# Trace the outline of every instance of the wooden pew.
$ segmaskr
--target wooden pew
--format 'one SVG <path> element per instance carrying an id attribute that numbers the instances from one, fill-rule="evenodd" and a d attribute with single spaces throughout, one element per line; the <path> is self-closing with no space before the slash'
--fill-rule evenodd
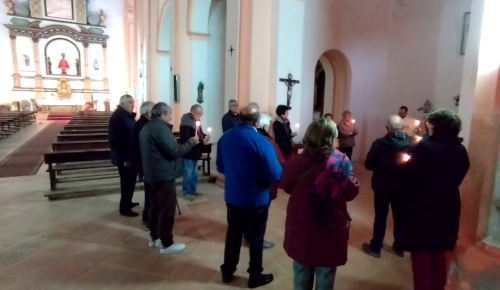
<path id="1" fill-rule="evenodd" d="M 52 191 L 57 190 L 57 173 L 64 171 L 87 169 L 93 169 L 107 167 L 113 167 L 110 160 L 110 148 L 104 149 L 77 150 L 49 152 L 44 155 L 44 160 L 47 165 L 48 163 L 48 169 L 50 180 L 50 186 Z"/>
<path id="2" fill-rule="evenodd" d="M 57 140 L 58 142 L 71 141 L 83 141 L 104 140 L 108 140 L 108 134 L 106 133 L 94 133 L 90 134 L 77 134 L 59 135 L 57 136 Z"/>
<path id="3" fill-rule="evenodd" d="M 92 140 L 90 141 L 74 141 L 58 142 L 54 142 L 52 145 L 52 149 L 54 152 L 63 151 L 80 150 L 103 149 L 109 149 L 109 144 L 107 140 Z"/>
<path id="4" fill-rule="evenodd" d="M 102 133 L 108 133 L 108 129 L 106 128 L 107 129 L 102 128 L 104 129 L 72 129 L 64 130 L 60 132 L 61 135 L 78 134 L 83 134 Z"/>
<path id="5" fill-rule="evenodd" d="M 64 130 L 77 129 L 107 129 L 108 127 L 108 125 L 96 125 L 78 124 L 74 124 L 72 125 L 65 125 Z"/>

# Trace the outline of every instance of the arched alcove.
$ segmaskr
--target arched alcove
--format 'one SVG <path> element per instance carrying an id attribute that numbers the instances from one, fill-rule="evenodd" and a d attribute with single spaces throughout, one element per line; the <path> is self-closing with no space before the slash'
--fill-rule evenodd
<path id="1" fill-rule="evenodd" d="M 321 55 L 316 65 L 321 67 L 324 74 L 324 85 L 323 114 L 328 113 L 332 113 L 334 117 L 334 120 L 341 120 L 342 112 L 349 107 L 351 84 L 351 68 L 348 60 L 344 53 L 336 49 L 330 49 Z M 314 76 L 316 81 L 318 76 Z"/>

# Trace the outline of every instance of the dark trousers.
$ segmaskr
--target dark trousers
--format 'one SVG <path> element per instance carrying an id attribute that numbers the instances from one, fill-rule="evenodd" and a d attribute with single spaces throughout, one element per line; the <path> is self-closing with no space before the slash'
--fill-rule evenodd
<path id="1" fill-rule="evenodd" d="M 376 191 L 374 197 L 375 217 L 373 235 L 370 245 L 372 250 L 379 253 L 382 247 L 386 229 L 387 218 L 389 209 L 389 205 L 391 206 L 394 223 L 394 239 L 393 248 L 398 251 L 401 251 L 400 239 L 401 223 L 401 202 L 397 192 L 389 191 Z"/>
<path id="2" fill-rule="evenodd" d="M 126 212 L 131 210 L 132 206 L 132 200 L 135 188 L 136 183 L 137 175 L 136 169 L 134 167 L 130 167 L 118 166 L 118 169 L 120 177 L 121 198 L 120 201 L 120 212 Z"/>
<path id="3" fill-rule="evenodd" d="M 353 147 L 339 147 L 338 150 L 343 153 L 347 155 L 346 156 L 350 159 L 348 160 L 351 160 L 353 149 Z"/>
<path id="4" fill-rule="evenodd" d="M 251 275 L 258 275 L 262 273 L 263 269 L 262 265 L 263 253 L 263 244 L 268 216 L 269 206 L 256 207 L 252 208 L 244 207 L 238 207 L 227 204 L 227 219 L 228 225 L 226 235 L 224 258 L 224 264 L 220 267 L 224 275 L 230 275 L 234 273 L 238 265 L 243 233 L 249 242 L 249 247 L 250 259 L 248 271 Z"/>
<path id="5" fill-rule="evenodd" d="M 142 216 L 143 222 L 148 223 L 149 223 L 149 212 L 150 208 L 151 190 L 151 185 L 144 180 L 144 191 L 145 195 L 144 202 L 144 206 Z"/>
<path id="6" fill-rule="evenodd" d="M 169 182 L 151 184 L 151 192 L 149 214 L 150 237 L 153 241 L 159 238 L 161 240 L 163 247 L 168 247 L 173 244 L 173 230 L 177 200 L 176 197 L 175 181 Z"/>
<path id="7" fill-rule="evenodd" d="M 415 290 L 444 290 L 446 285 L 448 269 L 448 264 L 446 256 L 446 252 L 428 252 L 423 251 L 419 252 L 411 252 L 414 287 Z"/>

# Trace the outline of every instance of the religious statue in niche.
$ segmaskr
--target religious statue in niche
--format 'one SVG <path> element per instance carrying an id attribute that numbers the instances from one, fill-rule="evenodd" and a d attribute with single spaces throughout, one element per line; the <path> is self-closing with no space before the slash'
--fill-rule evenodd
<path id="1" fill-rule="evenodd" d="M 68 99 L 71 97 L 72 93 L 72 89 L 67 79 L 65 78 L 61 78 L 58 83 L 56 91 L 60 99 Z"/>
<path id="2" fill-rule="evenodd" d="M 95 71 L 98 71 L 99 69 L 99 63 L 97 59 L 94 59 L 93 67 Z"/>
<path id="3" fill-rule="evenodd" d="M 80 61 L 78 57 L 75 62 L 75 66 L 77 71 L 77 75 L 80 75 Z"/>
<path id="4" fill-rule="evenodd" d="M 24 54 L 23 53 L 24 65 L 27 67 L 31 66 L 30 65 L 30 59 L 28 55 Z"/>
<path id="5" fill-rule="evenodd" d="M 52 74 L 52 63 L 50 57 L 47 57 L 47 68 L 48 74 Z"/>
<path id="6" fill-rule="evenodd" d="M 14 15 L 15 13 L 15 2 L 11 0 L 7 0 L 9 1 L 6 1 L 7 9 L 7 14 L 10 15 Z"/>
<path id="7" fill-rule="evenodd" d="M 106 17 L 103 10 L 101 8 L 99 15 L 99 26 L 103 26 L 104 28 L 105 24 Z"/>
<path id="8" fill-rule="evenodd" d="M 203 93 L 204 87 L 204 83 L 200 81 L 197 88 L 198 94 L 197 102 L 200 104 L 202 104 L 204 100 L 203 99 Z"/>
<path id="9" fill-rule="evenodd" d="M 65 53 L 61 53 L 61 60 L 59 61 L 58 68 L 61 69 L 61 74 L 66 75 L 67 73 L 66 71 L 70 68 L 68 63 L 66 59 L 65 58 Z"/>

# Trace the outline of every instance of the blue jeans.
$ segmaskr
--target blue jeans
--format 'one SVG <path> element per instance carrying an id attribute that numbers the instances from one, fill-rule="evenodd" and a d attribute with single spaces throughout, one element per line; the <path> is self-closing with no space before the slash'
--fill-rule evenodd
<path id="1" fill-rule="evenodd" d="M 293 266 L 294 276 L 294 290 L 312 290 L 315 278 L 316 278 L 315 290 L 334 290 L 334 284 L 336 271 L 336 267 L 328 268 L 330 267 L 307 267 L 301 264 L 294 260 Z"/>
<path id="2" fill-rule="evenodd" d="M 183 186 L 182 188 L 184 196 L 187 196 L 192 195 L 196 193 L 197 182 L 198 178 L 198 160 L 196 160 L 184 159 L 184 167 L 183 182 Z"/>

